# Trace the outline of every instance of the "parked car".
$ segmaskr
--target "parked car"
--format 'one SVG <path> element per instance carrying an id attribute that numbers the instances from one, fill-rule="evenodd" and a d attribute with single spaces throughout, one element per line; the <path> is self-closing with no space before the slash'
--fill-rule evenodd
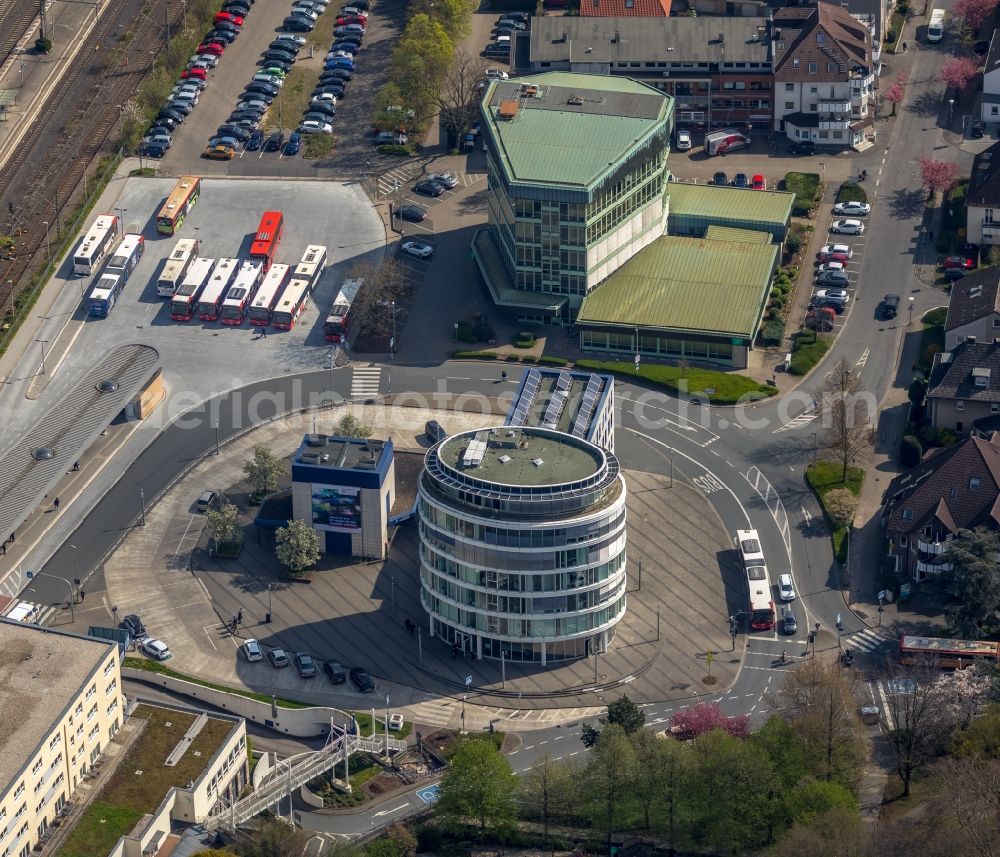
<path id="1" fill-rule="evenodd" d="M 820 264 L 817 269 L 816 275 L 817 277 L 827 272 L 834 271 L 839 271 L 843 272 L 845 270 L 844 265 L 846 263 L 834 260 L 830 260 Z"/>
<path id="2" fill-rule="evenodd" d="M 280 648 L 273 648 L 267 651 L 267 658 L 270 664 L 276 668 L 284 668 L 289 666 L 291 662 L 287 654 Z"/>
<path id="3" fill-rule="evenodd" d="M 436 173 L 429 176 L 429 180 L 439 183 L 448 189 L 454 189 L 459 184 L 457 177 L 449 173 Z"/>
<path id="4" fill-rule="evenodd" d="M 834 244 L 823 246 L 817 255 L 820 262 L 828 261 L 828 260 L 845 262 L 850 260 L 853 255 L 853 250 L 848 244 Z"/>
<path id="5" fill-rule="evenodd" d="M 307 40 L 304 37 L 290 33 L 280 33 L 275 36 L 275 41 L 283 41 L 290 42 L 296 45 L 300 48 L 305 45 Z"/>
<path id="6" fill-rule="evenodd" d="M 336 80 L 349 81 L 354 77 L 350 70 L 344 69 L 330 69 L 321 73 L 320 81 L 336 79 Z"/>
<path id="7" fill-rule="evenodd" d="M 217 129 L 218 136 L 227 136 L 234 137 L 237 141 L 242 142 L 249 140 L 253 132 L 235 125 L 227 123 Z"/>
<path id="8" fill-rule="evenodd" d="M 948 256 L 942 263 L 942 268 L 946 270 L 954 268 L 961 268 L 965 270 L 973 270 L 977 266 L 974 260 L 965 256 Z"/>
<path id="9" fill-rule="evenodd" d="M 792 146 L 792 151 L 794 154 L 805 155 L 814 155 L 816 152 L 816 146 L 814 141 L 808 140 L 804 140 L 802 141 L 796 141 Z"/>
<path id="10" fill-rule="evenodd" d="M 403 133 L 388 131 L 381 131 L 376 136 L 375 141 L 376 145 L 406 145 L 408 142 L 408 136 Z"/>
<path id="11" fill-rule="evenodd" d="M 224 160 L 229 160 L 233 158 L 235 154 L 235 150 L 232 146 L 228 146 L 223 144 L 210 145 L 202 152 L 202 157 L 209 159 Z"/>
<path id="12" fill-rule="evenodd" d="M 157 131 L 159 132 L 151 133 L 142 139 L 142 144 L 157 144 L 166 146 L 168 149 L 171 144 L 171 138 L 169 134 Z"/>
<path id="13" fill-rule="evenodd" d="M 884 296 L 882 303 L 882 315 L 884 319 L 891 319 L 896 317 L 900 301 L 900 296 L 896 294 L 890 293 Z"/>
<path id="14" fill-rule="evenodd" d="M 961 268 L 949 268 L 944 271 L 944 276 L 946 280 L 953 282 L 964 277 L 967 272 Z"/>
<path id="15" fill-rule="evenodd" d="M 282 22 L 282 29 L 292 33 L 301 32 L 309 32 L 315 27 L 312 21 L 296 16 L 291 16 L 285 18 Z"/>
<path id="16" fill-rule="evenodd" d="M 250 135 L 246 142 L 246 151 L 257 151 L 261 149 L 263 142 L 263 132 L 259 130 L 254 130 Z"/>
<path id="17" fill-rule="evenodd" d="M 311 678 L 316 676 L 317 672 L 313 658 L 309 653 L 303 652 L 298 652 L 295 656 L 295 666 L 298 673 L 301 678 Z"/>
<path id="18" fill-rule="evenodd" d="M 264 144 L 264 151 L 268 152 L 279 151 L 284 143 L 284 135 L 282 131 L 279 130 L 274 132 L 269 136 Z"/>
<path id="19" fill-rule="evenodd" d="M 767 185 L 766 180 L 763 176 L 758 174 L 753 176 L 751 180 L 751 188 L 755 190 L 767 190 Z"/>
<path id="20" fill-rule="evenodd" d="M 375 683 L 371 676 L 362 668 L 353 668 L 350 672 L 350 679 L 358 691 L 364 693 L 374 692 L 375 688 Z"/>
<path id="21" fill-rule="evenodd" d="M 871 208 L 870 204 L 857 201 L 848 201 L 835 204 L 833 210 L 833 215 L 844 215 L 856 217 L 867 216 L 870 212 Z"/>
<path id="22" fill-rule="evenodd" d="M 166 154 L 169 145 L 165 145 L 151 142 L 152 143 L 141 143 L 138 149 L 138 154 L 143 157 L 159 158 L 163 158 Z"/>
<path id="23" fill-rule="evenodd" d="M 495 68 L 487 68 L 485 72 L 485 77 L 488 79 L 509 80 L 509 76 L 508 72 Z"/>
<path id="24" fill-rule="evenodd" d="M 809 310 L 816 310 L 824 308 L 831 309 L 837 315 L 842 314 L 846 308 L 846 304 L 842 301 L 831 299 L 817 299 L 815 298 L 810 301 Z"/>
<path id="25" fill-rule="evenodd" d="M 678 151 L 686 151 L 691 149 L 692 145 L 692 136 L 690 131 L 685 129 L 678 129 L 676 133 L 676 147 Z"/>
<path id="26" fill-rule="evenodd" d="M 265 63 L 277 62 L 280 63 L 293 63 L 295 59 L 295 55 L 289 51 L 275 50 L 269 50 L 263 53 L 262 58 Z"/>
<path id="27" fill-rule="evenodd" d="M 146 637 L 147 633 L 146 629 L 138 614 L 129 614 L 124 617 L 120 624 L 121 627 L 129 632 L 134 640 L 140 640 Z"/>
<path id="28" fill-rule="evenodd" d="M 406 241 L 401 246 L 401 251 L 405 254 L 418 258 L 429 258 L 433 253 L 433 247 L 423 242 L 411 241 Z"/>
<path id="29" fill-rule="evenodd" d="M 215 28 L 207 33 L 202 42 L 209 42 L 216 41 L 226 46 L 231 45 L 235 40 L 237 34 L 233 31 L 220 28 Z"/>
<path id="30" fill-rule="evenodd" d="M 841 301 L 846 304 L 850 299 L 849 293 L 844 288 L 823 288 L 815 291 L 813 297 L 818 300 L 828 299 Z"/>
<path id="31" fill-rule="evenodd" d="M 306 119 L 299 124 L 299 133 L 311 134 L 315 133 L 332 134 L 333 130 L 332 125 L 315 119 Z"/>
<path id="32" fill-rule="evenodd" d="M 859 235 L 863 233 L 865 229 L 864 225 L 861 221 L 854 219 L 835 220 L 831 225 L 830 232 L 834 234 L 850 234 Z"/>
<path id="33" fill-rule="evenodd" d="M 407 221 L 414 222 L 419 222 L 425 219 L 427 215 L 427 209 L 422 206 L 414 204 L 404 204 L 399 206 L 395 210 L 395 216 Z"/>
<path id="34" fill-rule="evenodd" d="M 206 512 L 214 506 L 217 494 L 211 490 L 206 490 L 197 498 L 196 505 L 198 511 L 203 513 Z"/>
<path id="35" fill-rule="evenodd" d="M 294 156 L 300 151 L 301 141 L 301 135 L 297 132 L 292 132 L 285 146 L 284 154 L 287 156 Z"/>
<path id="36" fill-rule="evenodd" d="M 345 97 L 346 91 L 342 83 L 333 83 L 317 86 L 312 93 L 314 98 L 329 94 L 333 96 L 339 100 Z"/>
<path id="37" fill-rule="evenodd" d="M 195 79 L 205 80 L 207 76 L 205 68 L 198 66 L 193 66 L 182 71 L 180 76 L 182 80 Z"/>
<path id="38" fill-rule="evenodd" d="M 141 650 L 150 657 L 158 661 L 164 661 L 172 657 L 172 653 L 166 644 L 159 640 L 154 638 L 146 638 L 141 645 Z"/>
<path id="39" fill-rule="evenodd" d="M 970 122 L 969 133 L 970 138 L 977 139 L 983 138 L 985 132 L 983 123 L 979 120 L 976 120 L 971 123 Z"/>
<path id="40" fill-rule="evenodd" d="M 241 648 L 245 657 L 248 662 L 257 662 L 263 660 L 263 655 L 260 644 L 253 638 L 245 640 Z"/>
<path id="41" fill-rule="evenodd" d="M 414 186 L 414 190 L 417 194 L 433 197 L 439 197 L 446 189 L 444 186 L 436 182 L 428 180 L 424 180 L 416 183 Z"/>
<path id="42" fill-rule="evenodd" d="M 347 677 L 347 673 L 341 664 L 335 661 L 324 661 L 322 665 L 322 670 L 332 684 L 341 684 L 346 682 Z"/>
<path id="43" fill-rule="evenodd" d="M 790 574 L 780 574 L 778 584 L 779 592 L 779 596 L 781 600 L 787 602 L 795 600 L 796 595 L 792 578 Z"/>

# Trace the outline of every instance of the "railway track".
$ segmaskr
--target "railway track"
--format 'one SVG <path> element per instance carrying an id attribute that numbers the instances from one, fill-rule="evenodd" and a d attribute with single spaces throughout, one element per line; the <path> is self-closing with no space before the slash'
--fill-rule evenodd
<path id="1" fill-rule="evenodd" d="M 0 307 L 9 305 L 39 250 L 46 245 L 48 231 L 60 224 L 61 210 L 72 202 L 93 160 L 106 150 L 122 108 L 134 94 L 156 59 L 149 46 L 162 46 L 165 37 L 163 20 L 154 21 L 144 14 L 127 14 L 135 0 L 110 0 L 90 39 L 91 43 L 108 46 L 121 42 L 120 29 L 127 35 L 127 46 L 117 52 L 115 64 L 104 67 L 109 49 L 97 59 L 97 51 L 79 55 L 67 69 L 47 98 L 40 115 L 48 119 L 31 124 L 19 148 L 26 156 L 12 159 L 0 171 L 0 199 L 13 206 L 13 211 L 0 209 L 0 215 L 7 218 L 0 233 L 14 237 L 17 245 L 16 257 L 0 264 Z M 178 3 L 170 27 L 175 29 L 184 11 Z"/>
<path id="2" fill-rule="evenodd" d="M 20 39 L 24 36 L 39 11 L 39 3 L 34 0 L 3 0 L 0 4 L 0 67 L 4 64 L 13 52 Z"/>

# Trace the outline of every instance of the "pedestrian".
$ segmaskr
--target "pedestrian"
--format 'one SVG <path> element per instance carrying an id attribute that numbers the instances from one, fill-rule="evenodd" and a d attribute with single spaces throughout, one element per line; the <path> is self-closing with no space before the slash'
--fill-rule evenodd
<path id="1" fill-rule="evenodd" d="M 237 618 L 237 624 L 242 624 L 243 622 L 243 612 L 242 608 L 238 611 Z"/>
<path id="2" fill-rule="evenodd" d="M 0 555 L 1 555 L 5 556 L 7 551 L 7 549 L 6 551 L 7 546 L 5 542 L 0 548 Z"/>
<path id="3" fill-rule="evenodd" d="M 505 371 L 501 371 L 501 382 L 506 382 L 507 380 L 507 372 Z"/>
<path id="4" fill-rule="evenodd" d="M 81 604 L 85 599 L 85 592 L 82 588 L 79 593 Z"/>
<path id="5" fill-rule="evenodd" d="M 262 327 L 260 328 L 261 332 L 261 338 L 266 338 L 267 334 L 266 327 Z"/>
<path id="6" fill-rule="evenodd" d="M 15 541 L 15 535 L 16 534 L 12 533 L 8 541 L 12 545 Z"/>
<path id="7" fill-rule="evenodd" d="M 54 509 L 58 509 L 60 504 L 60 501 L 58 497 L 56 497 L 53 502 Z"/>
<path id="8" fill-rule="evenodd" d="M 902 49 L 904 53 L 907 51 L 907 42 L 904 41 L 902 44 Z"/>
<path id="9" fill-rule="evenodd" d="M 73 471 L 76 472 L 80 470 L 80 465 L 79 461 L 75 461 L 73 467 Z"/>

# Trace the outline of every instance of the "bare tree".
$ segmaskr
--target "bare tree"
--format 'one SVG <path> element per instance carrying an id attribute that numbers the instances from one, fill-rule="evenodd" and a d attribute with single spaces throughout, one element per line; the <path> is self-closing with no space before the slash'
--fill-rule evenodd
<path id="1" fill-rule="evenodd" d="M 842 359 L 837 363 L 824 384 L 821 407 L 823 426 L 820 444 L 828 453 L 842 464 L 842 481 L 846 482 L 848 469 L 852 461 L 868 447 L 870 431 L 868 421 L 870 414 L 864 397 L 860 395 L 860 376 Z"/>
<path id="2" fill-rule="evenodd" d="M 855 777 L 864 752 L 856 710 L 857 677 L 853 670 L 844 670 L 838 661 L 827 661 L 814 657 L 785 672 L 777 693 L 778 702 L 783 714 L 789 719 L 793 728 L 807 743 L 810 767 L 818 778 L 850 785 Z"/>
<path id="3" fill-rule="evenodd" d="M 411 285 L 407 268 L 397 259 L 390 257 L 379 263 L 366 260 L 353 267 L 347 276 L 364 280 L 364 284 L 355 299 L 351 313 L 365 334 L 377 338 L 385 338 L 393 335 L 395 317 L 401 312 L 403 303 L 409 296 Z"/>
<path id="4" fill-rule="evenodd" d="M 954 854 L 973 855 L 977 857 L 998 857 L 1000 853 L 1000 826 L 996 823 L 1000 815 L 1000 760 L 975 758 L 957 759 L 947 758 L 935 765 L 933 779 L 939 787 L 928 808 L 934 818 L 947 828 L 947 835 Z"/>
<path id="5" fill-rule="evenodd" d="M 436 96 L 436 102 L 442 124 L 448 133 L 458 142 L 462 134 L 474 124 L 479 114 L 479 105 L 487 64 L 483 59 L 463 48 L 459 48 Z"/>

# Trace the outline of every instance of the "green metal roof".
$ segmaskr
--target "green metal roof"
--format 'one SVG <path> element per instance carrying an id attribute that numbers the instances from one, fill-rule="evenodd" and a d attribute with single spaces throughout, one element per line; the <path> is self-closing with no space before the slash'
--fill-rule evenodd
<path id="1" fill-rule="evenodd" d="M 706 218 L 728 220 L 736 217 L 743 221 L 787 224 L 790 218 L 795 196 L 793 193 L 773 191 L 755 191 L 739 188 L 711 185 L 699 185 L 673 181 L 668 187 L 670 214 L 680 216 L 701 216 Z"/>
<path id="2" fill-rule="evenodd" d="M 707 228 L 704 238 L 711 239 L 733 241 L 743 241 L 753 243 L 771 243 L 771 237 L 769 233 L 754 230 L 712 225 Z"/>
<path id="3" fill-rule="evenodd" d="M 610 277 L 583 301 L 577 322 L 678 331 L 705 331 L 750 338 L 755 335 L 768 296 L 779 247 L 775 244 L 664 236 L 643 250 Z"/>
<path id="4" fill-rule="evenodd" d="M 647 85 L 628 78 L 561 72 L 552 72 L 506 81 L 492 81 L 482 100 L 483 130 L 492 140 L 491 147 L 510 182 L 588 188 L 658 130 L 663 132 L 671 112 L 672 98 Z M 504 101 L 517 103 L 517 113 L 510 119 L 499 119 L 499 108 Z M 524 97 L 522 85 L 536 85 L 538 93 L 533 97 Z"/>

